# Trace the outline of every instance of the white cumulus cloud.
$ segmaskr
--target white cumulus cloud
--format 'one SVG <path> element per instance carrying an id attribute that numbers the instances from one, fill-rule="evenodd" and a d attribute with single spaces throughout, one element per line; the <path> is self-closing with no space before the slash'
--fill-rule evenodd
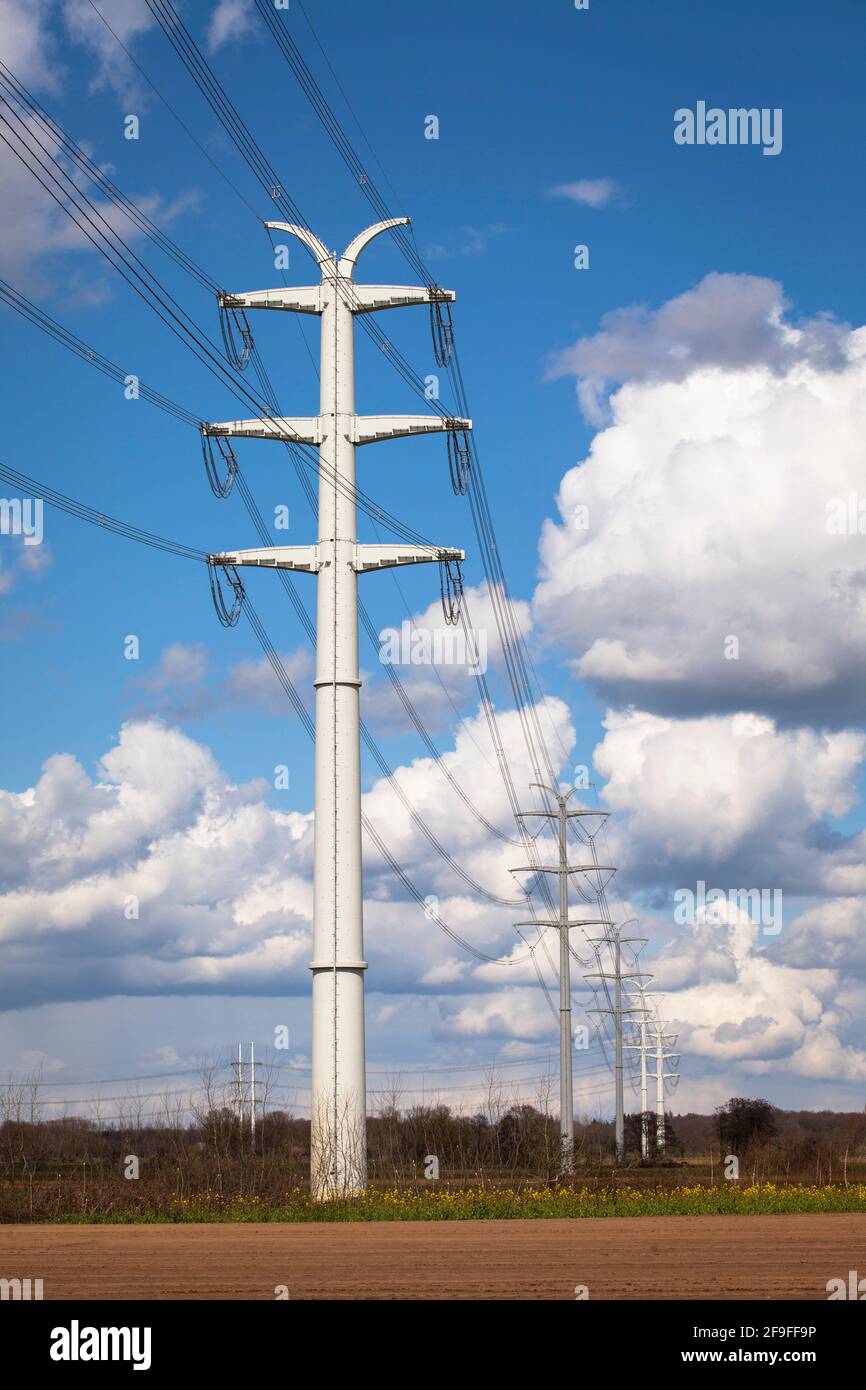
<path id="1" fill-rule="evenodd" d="M 728 364 L 687 363 L 670 380 L 637 371 L 611 398 L 611 424 L 596 434 L 587 457 L 564 475 L 558 494 L 559 519 L 545 523 L 540 542 L 540 579 L 533 604 L 536 624 L 572 656 L 575 672 L 611 703 L 680 714 L 755 708 L 795 722 L 860 720 L 866 712 L 866 563 L 857 515 L 858 497 L 866 504 L 866 330 L 860 328 L 835 339 L 842 363 L 799 346 L 769 362 L 758 360 L 767 344 Z"/>

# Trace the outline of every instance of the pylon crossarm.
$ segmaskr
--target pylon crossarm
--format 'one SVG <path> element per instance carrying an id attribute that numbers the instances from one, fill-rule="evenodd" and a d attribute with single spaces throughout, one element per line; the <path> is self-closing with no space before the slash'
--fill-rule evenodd
<path id="1" fill-rule="evenodd" d="M 638 941 L 646 943 L 649 938 L 633 937 L 615 937 L 608 935 L 598 938 L 586 938 L 592 944 L 611 944 L 616 940 L 621 944 L 633 943 Z"/>
<path id="2" fill-rule="evenodd" d="M 453 303 L 457 295 L 452 291 L 433 291 L 425 286 L 379 285 L 375 284 L 353 285 L 349 305 L 355 314 L 443 301 Z"/>
<path id="3" fill-rule="evenodd" d="M 441 561 L 462 561 L 465 557 L 465 552 L 457 549 L 439 548 L 425 548 L 396 544 L 370 544 L 363 543 L 355 545 L 355 555 L 354 568 L 359 573 L 411 564 Z"/>
<path id="4" fill-rule="evenodd" d="M 228 293 L 219 296 L 219 306 L 225 310 L 261 309 L 303 313 L 317 315 L 322 314 L 324 299 L 322 283 L 311 286 L 276 287 L 246 292 Z M 434 292 L 425 286 L 411 286 L 384 284 L 353 285 L 347 291 L 347 306 L 354 315 L 393 308 L 427 304 L 441 301 L 452 302 L 457 298 L 454 291 L 439 291 L 434 298 Z"/>
<path id="5" fill-rule="evenodd" d="M 597 924 L 605 924 L 607 919 L 570 919 L 563 924 L 558 920 L 548 920 L 533 919 L 533 920 L 514 923 L 515 926 L 537 926 L 554 927 L 559 928 L 562 924 L 569 928 L 580 927 Z"/>
<path id="6" fill-rule="evenodd" d="M 592 865 L 578 865 L 569 867 L 534 865 L 509 868 L 510 873 L 532 873 L 541 872 L 559 874 L 571 874 L 583 872 L 616 872 L 615 866 L 611 866 L 591 864 Z"/>
<path id="7" fill-rule="evenodd" d="M 321 417 L 289 417 L 266 416 L 254 419 L 203 423 L 201 432 L 207 436 L 240 437 L 319 445 L 323 443 L 324 431 Z M 471 420 L 447 420 L 432 416 L 354 416 L 351 421 L 351 443 L 359 445 L 421 434 L 439 433 L 461 429 L 472 429 Z"/>
<path id="8" fill-rule="evenodd" d="M 298 546 L 257 548 L 209 555 L 208 562 L 212 565 L 261 567 L 293 570 L 317 574 L 321 567 L 317 545 Z"/>
<path id="9" fill-rule="evenodd" d="M 285 287 L 221 295 L 219 299 L 220 307 L 226 309 L 263 309 L 291 311 L 316 315 L 322 313 L 322 285 L 315 286 Z"/>
<path id="10" fill-rule="evenodd" d="M 584 1010 L 588 1014 L 606 1014 L 617 1015 L 615 1014 L 625 1015 L 631 1013 L 640 1012 L 637 1010 L 625 1009 L 615 1010 L 617 1009 L 592 1008 Z"/>
<path id="11" fill-rule="evenodd" d="M 617 944 L 615 937 L 587 937 L 587 945 L 594 947 L 612 947 Z M 627 977 L 631 980 L 652 980 L 656 977 L 644 972 L 638 972 Z M 642 937 L 622 937 L 619 945 L 626 945 L 626 941 L 640 941 Z M 635 956 L 639 956 L 639 952 L 635 951 Z M 637 965 L 637 959 L 634 964 Z"/>
<path id="12" fill-rule="evenodd" d="M 430 415 L 382 415 L 378 416 L 355 416 L 353 422 L 352 442 L 357 445 L 416 435 L 458 430 L 472 430 L 472 420 L 453 419 Z"/>
<path id="13" fill-rule="evenodd" d="M 322 443 L 322 431 L 319 417 L 265 417 L 254 419 L 207 423 L 202 425 L 202 434 L 207 435 L 250 438 L 318 445 Z"/>
<path id="14" fill-rule="evenodd" d="M 593 979 L 604 980 L 617 980 L 624 981 L 636 978 L 642 978 L 638 974 L 622 972 L 618 974 L 610 972 L 593 972 L 584 974 L 584 978 L 588 981 Z M 634 1008 L 627 1011 L 638 1013 L 646 1013 L 646 1010 L 639 1005 Z"/>

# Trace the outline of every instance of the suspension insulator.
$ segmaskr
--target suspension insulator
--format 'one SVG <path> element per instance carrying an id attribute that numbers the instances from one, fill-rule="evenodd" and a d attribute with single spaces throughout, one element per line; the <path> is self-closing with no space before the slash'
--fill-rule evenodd
<path id="1" fill-rule="evenodd" d="M 230 565 L 217 565 L 208 560 L 208 565 L 211 593 L 216 614 L 222 626 L 229 628 L 237 626 L 244 598 L 243 585 L 235 567 Z M 227 602 L 222 587 L 219 570 L 233 592 L 231 607 Z"/>
<path id="2" fill-rule="evenodd" d="M 460 620 L 463 591 L 462 570 L 458 560 L 441 559 L 439 563 L 440 573 L 440 593 L 444 618 L 446 625 L 454 625 Z"/>
<path id="3" fill-rule="evenodd" d="M 218 299 L 220 325 L 226 356 L 233 367 L 240 372 L 245 371 L 254 350 L 254 341 L 251 327 L 244 311 L 224 304 L 222 295 Z M 238 346 L 238 338 L 240 338 L 240 350 Z"/>
<path id="4" fill-rule="evenodd" d="M 200 427 L 201 444 L 206 473 L 212 491 L 215 496 L 222 499 L 227 498 L 231 492 L 237 472 L 237 460 L 230 441 L 224 436 L 208 434 L 204 427 Z M 219 462 L 214 454 L 214 441 L 215 439 Z M 224 465 L 225 473 L 223 478 L 221 465 Z"/>
<path id="5" fill-rule="evenodd" d="M 441 296 L 443 292 L 435 290 L 431 292 L 430 306 L 431 332 L 435 362 L 441 367 L 447 367 L 450 363 L 453 354 L 454 338 L 450 302 Z"/>
<path id="6" fill-rule="evenodd" d="M 467 431 L 462 429 L 449 429 L 447 437 L 449 467 L 452 489 L 456 496 L 465 496 L 468 489 L 470 464 L 470 449 Z"/>

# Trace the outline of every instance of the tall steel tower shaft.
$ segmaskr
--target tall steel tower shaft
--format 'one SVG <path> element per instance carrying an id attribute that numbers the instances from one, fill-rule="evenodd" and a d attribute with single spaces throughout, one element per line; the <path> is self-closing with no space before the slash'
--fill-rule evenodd
<path id="1" fill-rule="evenodd" d="M 463 551 L 431 547 L 362 544 L 357 540 L 356 451 L 358 445 L 417 434 L 471 428 L 471 421 L 435 416 L 357 416 L 355 406 L 354 315 L 455 296 L 451 292 L 412 286 L 355 285 L 354 274 L 357 257 L 374 236 L 410 219 L 396 218 L 374 225 L 354 239 L 342 256 L 332 253 L 307 229 L 276 222 L 267 226 L 299 237 L 315 257 L 321 271 L 320 285 L 258 291 L 223 297 L 223 307 L 273 309 L 318 314 L 321 322 L 320 404 L 318 417 L 268 418 L 208 425 L 205 433 L 316 444 L 319 450 L 318 535 L 315 546 L 270 547 L 211 556 L 213 563 L 290 568 L 317 575 L 314 904 L 312 991 L 311 1188 L 318 1199 L 362 1193 L 367 1183 L 363 919 L 358 628 L 358 574 L 409 563 L 463 559 Z"/>
<path id="2" fill-rule="evenodd" d="M 641 980 L 653 978 L 642 972 L 622 972 L 622 944 L 645 943 L 646 937 L 622 937 L 622 924 L 608 923 L 609 931 L 601 938 L 592 939 L 595 946 L 605 945 L 610 949 L 614 968 L 612 972 L 599 971 L 588 974 L 584 977 L 589 980 L 597 979 L 604 982 L 614 981 L 613 1007 L 607 1008 L 598 1007 L 587 1011 L 589 1013 L 606 1014 L 613 1017 L 615 1034 L 615 1157 L 618 1164 L 625 1162 L 624 1068 L 623 1053 L 624 1049 L 623 1032 L 624 1018 L 633 1014 L 645 1014 L 644 1005 L 636 1008 L 623 1006 L 622 985 L 624 980 Z"/>
<path id="3" fill-rule="evenodd" d="M 607 918 L 573 919 L 569 917 L 568 879 L 571 874 L 595 873 L 611 867 L 596 864 L 570 865 L 568 854 L 568 824 L 570 820 L 586 817 L 604 818 L 607 813 L 585 809 L 568 811 L 568 802 L 575 789 L 562 793 L 559 788 L 533 783 L 537 787 L 548 793 L 557 809 L 518 812 L 519 818 L 538 817 L 555 821 L 557 828 L 558 863 L 551 866 L 531 864 L 513 872 L 555 873 L 559 881 L 559 917 L 554 921 L 517 922 L 516 927 L 532 925 L 557 929 L 559 936 L 559 974 L 560 996 L 559 1019 L 560 1070 L 560 1170 L 563 1175 L 570 1175 L 574 1169 L 573 1050 L 569 930 L 575 926 L 584 928 L 588 925 L 607 924 Z"/>
<path id="4" fill-rule="evenodd" d="M 360 799 L 360 735 L 357 588 L 354 549 L 357 539 L 355 446 L 351 436 L 354 416 L 354 328 L 352 312 L 338 284 L 339 268 L 322 263 L 319 489 L 316 690 L 314 906 L 312 978 L 312 1030 L 311 1147 L 315 1187 L 366 1186 L 364 982 Z"/>

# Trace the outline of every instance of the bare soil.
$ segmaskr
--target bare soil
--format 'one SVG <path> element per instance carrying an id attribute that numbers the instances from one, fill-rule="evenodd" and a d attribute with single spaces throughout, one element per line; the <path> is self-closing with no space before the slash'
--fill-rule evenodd
<path id="1" fill-rule="evenodd" d="M 292 1300 L 303 1299 L 575 1299 L 575 1285 L 586 1285 L 592 1299 L 827 1299 L 826 1282 L 855 1268 L 866 1274 L 866 1214 L 816 1214 L 808 1215 L 653 1217 L 633 1218 L 331 1224 L 219 1224 L 139 1226 L 0 1226 L 0 1277 L 43 1278 L 45 1299 L 274 1299 L 276 1286 L 285 1285 Z"/>

